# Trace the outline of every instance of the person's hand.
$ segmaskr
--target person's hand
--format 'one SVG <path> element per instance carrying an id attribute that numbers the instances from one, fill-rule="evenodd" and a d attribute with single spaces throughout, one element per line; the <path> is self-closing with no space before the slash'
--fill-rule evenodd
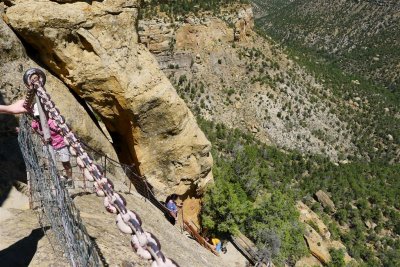
<path id="1" fill-rule="evenodd" d="M 29 111 L 23 106 L 25 100 L 21 99 L 8 106 L 8 109 L 9 113 L 14 114 L 16 114 L 25 113 Z"/>

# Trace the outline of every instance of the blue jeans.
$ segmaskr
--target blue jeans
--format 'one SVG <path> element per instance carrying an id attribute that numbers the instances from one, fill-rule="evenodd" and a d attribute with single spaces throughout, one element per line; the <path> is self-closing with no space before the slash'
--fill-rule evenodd
<path id="1" fill-rule="evenodd" d="M 221 252 L 222 244 L 220 241 L 216 246 L 216 251 L 220 253 Z"/>

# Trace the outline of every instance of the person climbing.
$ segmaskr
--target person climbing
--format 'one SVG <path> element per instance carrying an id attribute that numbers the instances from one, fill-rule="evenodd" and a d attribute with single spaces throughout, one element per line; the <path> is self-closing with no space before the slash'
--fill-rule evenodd
<path id="1" fill-rule="evenodd" d="M 170 194 L 172 195 L 168 196 L 165 203 L 166 203 L 166 206 L 170 213 L 175 219 L 175 222 L 178 218 L 178 208 L 181 208 L 182 206 L 182 204 L 177 204 L 176 202 L 178 198 L 178 195 L 176 194 Z"/>
<path id="2" fill-rule="evenodd" d="M 67 178 L 67 182 L 71 184 L 73 183 L 72 176 L 72 167 L 70 161 L 70 157 L 68 148 L 64 142 L 64 139 L 59 132 L 60 130 L 56 123 L 53 119 L 48 118 L 47 122 L 50 130 L 50 143 L 54 150 L 56 155 L 57 159 L 60 160 L 65 170 Z M 39 111 L 36 103 L 33 108 L 33 114 L 35 118 L 32 122 L 31 125 L 34 131 L 43 136 L 42 128 L 39 119 Z"/>
<path id="3" fill-rule="evenodd" d="M 26 100 L 21 99 L 12 104 L 8 105 L 0 105 L 0 113 L 11 114 L 16 114 L 25 113 L 29 111 L 24 107 L 24 101 Z"/>

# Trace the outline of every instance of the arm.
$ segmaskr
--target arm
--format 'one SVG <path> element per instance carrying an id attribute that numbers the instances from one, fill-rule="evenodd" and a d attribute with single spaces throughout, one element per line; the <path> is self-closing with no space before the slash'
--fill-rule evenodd
<path id="1" fill-rule="evenodd" d="M 0 105 L 0 113 L 14 114 L 18 114 L 27 112 L 27 110 L 23 107 L 24 101 L 25 100 L 19 100 L 14 103 L 9 105 Z"/>

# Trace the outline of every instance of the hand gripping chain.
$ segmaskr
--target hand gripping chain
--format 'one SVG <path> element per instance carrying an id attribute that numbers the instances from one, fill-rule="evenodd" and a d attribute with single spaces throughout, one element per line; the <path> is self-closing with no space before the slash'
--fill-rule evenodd
<path id="1" fill-rule="evenodd" d="M 77 157 L 77 164 L 82 169 L 86 179 L 94 182 L 95 191 L 97 196 L 104 197 L 104 205 L 107 211 L 117 215 L 116 220 L 116 224 L 120 231 L 127 234 L 131 234 L 131 245 L 137 255 L 146 260 L 152 260 L 151 267 L 180 267 L 177 263 L 172 260 L 165 257 L 161 251 L 161 246 L 157 238 L 152 234 L 142 229 L 142 222 L 138 214 L 126 208 L 126 200 L 119 194 L 114 191 L 114 186 L 110 179 L 104 177 L 104 173 L 99 165 L 95 164 L 92 158 L 86 153 L 78 139 L 66 123 L 65 119 L 55 105 L 50 96 L 45 90 L 44 86 L 47 78 L 42 70 L 35 68 L 27 70 L 23 77 L 23 80 L 28 90 L 27 96 L 24 103 L 25 108 L 30 109 L 32 105 L 34 95 L 37 94 L 44 109 L 48 116 L 55 121 L 60 130 L 60 132 L 64 139 L 65 144 L 69 146 L 70 153 Z"/>

